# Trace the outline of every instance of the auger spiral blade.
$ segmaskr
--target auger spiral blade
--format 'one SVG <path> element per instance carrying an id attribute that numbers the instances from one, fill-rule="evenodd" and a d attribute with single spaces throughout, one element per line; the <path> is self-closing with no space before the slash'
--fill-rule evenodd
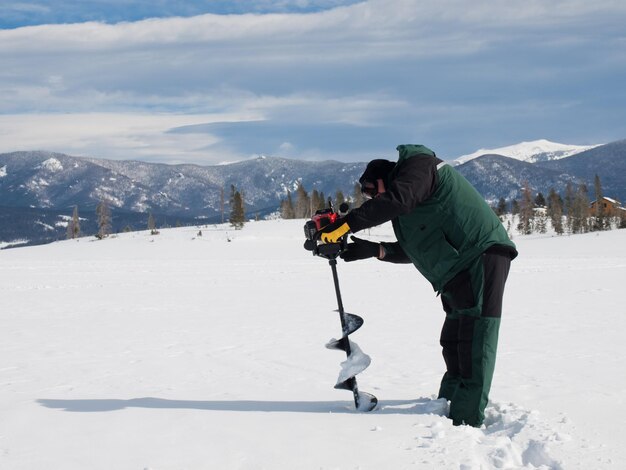
<path id="1" fill-rule="evenodd" d="M 347 337 L 343 337 L 339 339 L 332 339 L 326 344 L 326 348 L 329 349 L 333 349 L 347 351 L 349 347 L 348 341 Z"/>
<path id="2" fill-rule="evenodd" d="M 349 354 L 350 348 L 350 344 L 348 340 L 348 336 L 358 330 L 363 325 L 364 321 L 360 316 L 348 313 L 344 313 L 344 317 L 345 321 L 343 322 L 345 326 L 342 329 L 343 336 L 339 339 L 332 339 L 325 345 L 329 349 L 333 349 L 342 350 Z"/>
<path id="3" fill-rule="evenodd" d="M 373 410 L 377 407 L 378 402 L 377 398 L 373 395 L 366 392 L 358 392 L 358 398 L 355 398 L 356 407 L 358 411 L 368 412 Z"/>
<path id="4" fill-rule="evenodd" d="M 364 322 L 363 318 L 357 315 L 352 314 L 348 313 L 344 313 L 343 316 L 344 320 L 343 335 L 348 336 L 356 331 L 362 326 Z"/>
<path id="5" fill-rule="evenodd" d="M 342 329 L 342 337 L 338 339 L 331 339 L 326 345 L 327 348 L 345 351 L 347 359 L 341 363 L 341 370 L 334 389 L 349 390 L 353 392 L 355 406 L 358 411 L 372 411 L 376 406 L 378 402 L 377 398 L 371 394 L 359 391 L 356 379 L 356 375 L 364 371 L 371 364 L 371 358 L 361 350 L 357 344 L 349 340 L 348 336 L 356 331 L 363 325 L 364 321 L 360 316 L 344 312 L 343 305 L 339 288 L 338 278 L 335 259 L 328 260 L 332 269 L 338 306 Z"/>

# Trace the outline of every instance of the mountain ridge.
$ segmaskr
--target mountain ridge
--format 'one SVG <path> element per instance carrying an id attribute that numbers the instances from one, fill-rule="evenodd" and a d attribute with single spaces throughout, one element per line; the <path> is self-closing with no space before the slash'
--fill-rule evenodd
<path id="1" fill-rule="evenodd" d="M 454 166 L 465 163 L 481 156 L 495 154 L 504 156 L 531 163 L 542 162 L 567 158 L 574 155 L 602 145 L 603 144 L 589 145 L 575 145 L 558 143 L 550 141 L 546 139 L 540 139 L 532 141 L 526 141 L 511 145 L 494 149 L 480 149 L 470 154 L 460 156 L 451 161 Z"/>
<path id="2" fill-rule="evenodd" d="M 0 153 L 0 205 L 13 213 L 20 208 L 50 211 L 57 217 L 63 212 L 68 216 L 76 205 L 82 214 L 94 214 L 96 205 L 103 199 L 108 201 L 115 217 L 120 213 L 120 220 L 131 220 L 134 228 L 151 212 L 172 223 L 178 220 L 201 223 L 221 221 L 221 199 L 223 190 L 226 204 L 225 213 L 228 218 L 228 202 L 231 184 L 243 193 L 247 215 L 264 217 L 278 210 L 281 201 L 289 192 L 294 193 L 300 183 L 310 194 L 314 189 L 332 197 L 339 189 L 348 197 L 353 194 L 354 187 L 367 162 L 305 161 L 274 157 L 260 157 L 231 164 L 208 166 L 189 164 L 173 165 L 135 161 L 123 161 L 71 156 L 47 151 Z M 567 184 L 585 183 L 592 193 L 595 174 L 601 177 L 605 195 L 621 201 L 626 200 L 626 140 L 621 140 L 582 151 L 566 158 L 532 163 L 501 155 L 489 154 L 474 158 L 456 167 L 491 204 L 502 197 L 509 199 L 518 198 L 524 181 L 528 181 L 533 191 L 547 193 L 552 187 L 562 194 Z M 31 212 L 32 221 L 47 219 L 44 225 L 55 226 L 54 218 Z M 6 228 L 0 227 L 0 241 L 9 241 Z M 65 236 L 61 225 L 55 237 Z M 35 235 L 27 234 L 23 238 L 36 239 Z M 121 214 L 136 214 L 132 218 Z M 47 233 L 45 239 L 49 241 L 51 233 Z M 124 228 L 117 225 L 113 231 Z"/>
<path id="3" fill-rule="evenodd" d="M 220 214 L 222 189 L 227 200 L 231 185 L 244 192 L 248 213 L 262 215 L 277 210 L 280 200 L 287 196 L 288 191 L 294 192 L 301 182 L 308 191 L 315 189 L 333 197 L 337 189 L 350 193 L 367 163 L 344 163 L 330 160 L 322 162 L 302 161 L 271 157 L 260 157 L 227 165 L 205 166 L 190 164 L 172 165 L 134 161 L 122 161 L 77 157 L 51 152 L 37 151 L 33 152 L 14 152 L 0 155 L 0 200 L 3 206 L 63 209 L 78 205 L 92 209 L 104 198 L 113 208 L 135 212 L 155 211 L 167 215 L 184 215 L 188 217 L 214 218 Z"/>

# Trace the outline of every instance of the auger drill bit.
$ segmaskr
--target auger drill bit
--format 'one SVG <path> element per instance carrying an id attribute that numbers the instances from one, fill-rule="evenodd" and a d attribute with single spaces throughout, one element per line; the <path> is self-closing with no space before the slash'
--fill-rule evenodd
<path id="1" fill-rule="evenodd" d="M 370 357 L 363 353 L 357 345 L 349 340 L 349 335 L 356 331 L 363 325 L 364 321 L 361 317 L 345 312 L 343 306 L 336 267 L 337 263 L 336 258 L 329 258 L 329 263 L 332 270 L 336 296 L 342 329 L 342 337 L 339 339 L 333 339 L 325 346 L 330 349 L 337 349 L 345 351 L 347 359 L 342 365 L 342 369 L 337 382 L 334 388 L 339 389 L 352 390 L 356 409 L 360 411 L 370 411 L 374 409 L 378 402 L 377 398 L 373 395 L 368 393 L 359 391 L 356 379 L 356 375 L 366 369 L 370 363 Z"/>

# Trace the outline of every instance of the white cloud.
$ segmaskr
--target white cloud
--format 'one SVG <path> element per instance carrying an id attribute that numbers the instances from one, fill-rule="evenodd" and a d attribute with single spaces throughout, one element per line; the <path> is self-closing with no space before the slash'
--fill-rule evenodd
<path id="1" fill-rule="evenodd" d="M 0 12 L 4 15 L 10 15 L 14 13 L 28 13 L 32 14 L 34 13 L 38 14 L 50 12 L 51 8 L 45 5 L 35 4 L 31 2 L 5 2 L 0 8 Z"/>
<path id="2" fill-rule="evenodd" d="M 65 115 L 53 114 L 21 115 L 0 116 L 0 152 L 7 152 L 17 150 L 38 150 L 42 149 L 84 156 L 106 157 L 116 159 L 141 159 L 150 157 L 171 163 L 198 159 L 224 158 L 223 153 L 205 150 L 219 142 L 219 138 L 206 133 L 199 134 L 193 133 L 177 134 L 169 131 L 178 127 L 211 122 L 239 121 L 241 117 L 230 115 L 172 115 L 138 114 L 86 113 Z"/>
<path id="3" fill-rule="evenodd" d="M 157 47 L 202 45 L 206 47 L 217 46 L 248 47 L 257 52 L 269 44 L 274 48 L 264 50 L 264 55 L 289 58 L 316 51 L 346 56 L 393 54 L 399 46 L 403 53 L 431 55 L 440 52 L 453 52 L 466 49 L 468 38 L 459 31 L 448 29 L 432 36 L 442 22 L 452 23 L 461 22 L 474 17 L 470 11 L 480 11 L 479 5 L 469 9 L 458 1 L 438 2 L 426 2 L 414 0 L 372 1 L 315 13 L 299 14 L 265 14 L 221 15 L 208 14 L 187 18 L 150 19 L 129 23 L 107 24 L 95 22 L 33 26 L 0 31 L 0 51 L 20 51 L 37 55 L 47 51 L 110 51 Z M 495 17 L 493 10 L 488 16 L 479 15 L 482 19 Z M 509 7 L 501 12 L 518 11 Z M 367 46 L 371 50 L 364 50 L 362 46 Z"/>
<path id="4" fill-rule="evenodd" d="M 52 50 L 57 52 L 134 50 L 145 48 L 201 45 L 205 47 L 217 46 L 248 47 L 256 53 L 269 44 L 274 47 L 264 50 L 264 55 L 272 56 L 277 53 L 292 57 L 316 51 L 343 54 L 349 51 L 355 56 L 400 53 L 404 55 L 414 54 L 431 55 L 442 53 L 456 53 L 485 44 L 488 39 L 471 30 L 452 26 L 472 24 L 479 27 L 482 34 L 497 31 L 503 32 L 512 27 L 535 28 L 544 24 L 574 21 L 583 24 L 598 15 L 625 14 L 626 4 L 620 0 L 605 0 L 598 2 L 575 0 L 532 0 L 513 4 L 507 0 L 371 0 L 366 2 L 315 13 L 287 14 L 200 15 L 193 17 L 159 18 L 127 23 L 107 24 L 95 22 L 33 26 L 0 31 L 0 50 L 3 54 L 18 51 L 38 54 Z"/>
<path id="5" fill-rule="evenodd" d="M 623 70 L 623 33 L 614 33 L 626 15 L 626 2 L 615 0 L 593 2 L 577 0 L 530 0 L 523 2 L 496 0 L 371 0 L 361 3 L 309 14 L 204 15 L 187 18 L 166 18 L 114 24 L 91 23 L 46 25 L 0 31 L 0 151 L 36 148 L 114 158 L 208 159 L 211 154 L 222 162 L 230 151 L 237 159 L 237 142 L 220 141 L 221 136 L 197 132 L 167 132 L 172 129 L 215 122 L 263 120 L 280 124 L 323 125 L 334 123 L 363 128 L 365 139 L 370 128 L 394 128 L 409 141 L 413 137 L 447 140 L 435 132 L 458 133 L 458 127 L 445 128 L 447 123 L 468 127 L 484 121 L 484 132 L 498 133 L 506 109 L 533 109 L 523 104 L 546 101 L 542 95 L 547 83 L 554 87 L 552 103 L 580 101 L 589 111 L 590 107 L 579 95 L 591 86 L 583 78 L 597 74 L 598 62 L 605 67 L 605 78 Z M 273 151 L 288 152 L 281 142 L 305 154 L 317 153 L 314 141 L 307 146 L 288 135 L 281 136 Z M 553 114 L 537 112 L 522 115 L 529 122 Z M 572 90 L 560 92 L 558 82 L 566 82 Z M 486 138 L 477 145 L 493 145 Z M 594 51 L 581 60 L 584 50 Z"/>

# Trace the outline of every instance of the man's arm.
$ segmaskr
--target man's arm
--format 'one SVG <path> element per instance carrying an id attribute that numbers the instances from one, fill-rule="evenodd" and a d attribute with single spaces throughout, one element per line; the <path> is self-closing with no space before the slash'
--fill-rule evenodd
<path id="1" fill-rule="evenodd" d="M 411 212 L 417 205 L 430 197 L 435 190 L 438 182 L 437 171 L 437 165 L 441 160 L 428 154 L 409 158 L 397 166 L 397 174 L 387 187 L 385 192 L 372 199 L 367 201 L 360 207 L 352 210 L 344 219 L 348 224 L 351 231 L 355 232 L 378 225 L 391 220 L 400 215 Z"/>

